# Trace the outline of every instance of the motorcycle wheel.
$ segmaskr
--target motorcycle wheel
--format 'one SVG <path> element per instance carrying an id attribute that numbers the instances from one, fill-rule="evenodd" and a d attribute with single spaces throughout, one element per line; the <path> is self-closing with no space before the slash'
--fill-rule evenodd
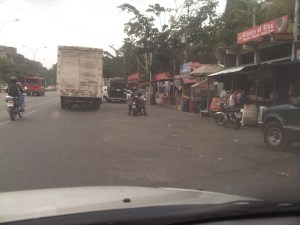
<path id="1" fill-rule="evenodd" d="M 12 106 L 9 110 L 9 114 L 12 121 L 14 121 L 16 119 L 16 115 L 15 110 Z"/>
<path id="2" fill-rule="evenodd" d="M 233 126 L 235 129 L 239 129 L 241 127 L 241 123 L 239 119 L 235 119 L 233 122 Z"/>
<path id="3" fill-rule="evenodd" d="M 225 115 L 222 113 L 218 113 L 214 114 L 214 118 L 213 116 L 215 122 L 220 125 L 224 125 L 225 123 Z"/>
<path id="4" fill-rule="evenodd" d="M 136 108 L 132 110 L 133 115 L 136 116 L 138 115 L 137 109 Z"/>

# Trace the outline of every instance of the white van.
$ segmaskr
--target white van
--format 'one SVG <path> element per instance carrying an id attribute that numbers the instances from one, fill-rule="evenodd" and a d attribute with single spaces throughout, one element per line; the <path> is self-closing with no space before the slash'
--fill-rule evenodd
<path id="1" fill-rule="evenodd" d="M 102 89 L 102 97 L 106 99 L 107 99 L 107 86 L 103 86 Z"/>

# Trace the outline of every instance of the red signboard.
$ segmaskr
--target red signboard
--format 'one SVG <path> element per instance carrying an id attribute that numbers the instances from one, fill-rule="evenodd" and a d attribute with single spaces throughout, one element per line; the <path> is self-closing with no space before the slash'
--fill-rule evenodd
<path id="1" fill-rule="evenodd" d="M 239 44 L 243 44 L 254 40 L 271 33 L 278 33 L 285 32 L 287 28 L 288 22 L 288 15 L 281 17 L 267 22 L 249 29 L 240 33 L 238 33 L 237 38 L 237 43 Z"/>
<path id="2" fill-rule="evenodd" d="M 155 80 L 159 81 L 160 80 L 165 80 L 170 79 L 169 72 L 166 72 L 157 74 L 156 73 Z"/>
<path id="3" fill-rule="evenodd" d="M 184 84 L 193 84 L 197 83 L 197 79 L 193 79 L 186 77 L 184 78 L 182 78 Z"/>
<path id="4" fill-rule="evenodd" d="M 139 80 L 139 75 L 140 74 L 137 73 L 129 75 L 127 80 L 130 81 L 135 81 Z"/>

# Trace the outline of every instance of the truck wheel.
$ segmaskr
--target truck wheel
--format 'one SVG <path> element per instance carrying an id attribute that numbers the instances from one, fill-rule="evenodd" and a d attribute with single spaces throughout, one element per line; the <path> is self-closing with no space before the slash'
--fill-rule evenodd
<path id="1" fill-rule="evenodd" d="M 65 100 L 62 96 L 61 99 L 61 107 L 62 109 L 66 109 L 66 105 Z"/>
<path id="2" fill-rule="evenodd" d="M 95 100 L 93 101 L 91 106 L 92 110 L 99 110 L 100 108 L 100 104 L 98 100 Z"/>
<path id="3" fill-rule="evenodd" d="M 264 129 L 263 133 L 264 137 L 264 141 L 267 147 L 272 150 L 278 151 L 282 151 L 287 149 L 290 147 L 291 143 L 288 139 L 286 134 L 281 123 L 276 121 L 271 121 L 273 122 L 269 122 Z"/>

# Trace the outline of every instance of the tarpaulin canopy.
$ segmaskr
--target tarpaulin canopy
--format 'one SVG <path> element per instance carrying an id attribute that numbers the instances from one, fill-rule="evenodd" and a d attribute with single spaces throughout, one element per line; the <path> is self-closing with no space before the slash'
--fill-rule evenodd
<path id="1" fill-rule="evenodd" d="M 254 68 L 258 67 L 258 65 L 256 64 L 252 64 L 250 65 L 246 65 L 237 67 L 233 67 L 225 69 L 221 71 L 208 75 L 208 77 L 212 77 L 218 75 L 228 74 L 238 72 L 246 72 Z"/>
<path id="2" fill-rule="evenodd" d="M 219 65 L 213 64 L 206 64 L 198 68 L 191 72 L 191 75 L 194 76 L 204 76 L 218 72 L 224 69 L 225 68 Z"/>

